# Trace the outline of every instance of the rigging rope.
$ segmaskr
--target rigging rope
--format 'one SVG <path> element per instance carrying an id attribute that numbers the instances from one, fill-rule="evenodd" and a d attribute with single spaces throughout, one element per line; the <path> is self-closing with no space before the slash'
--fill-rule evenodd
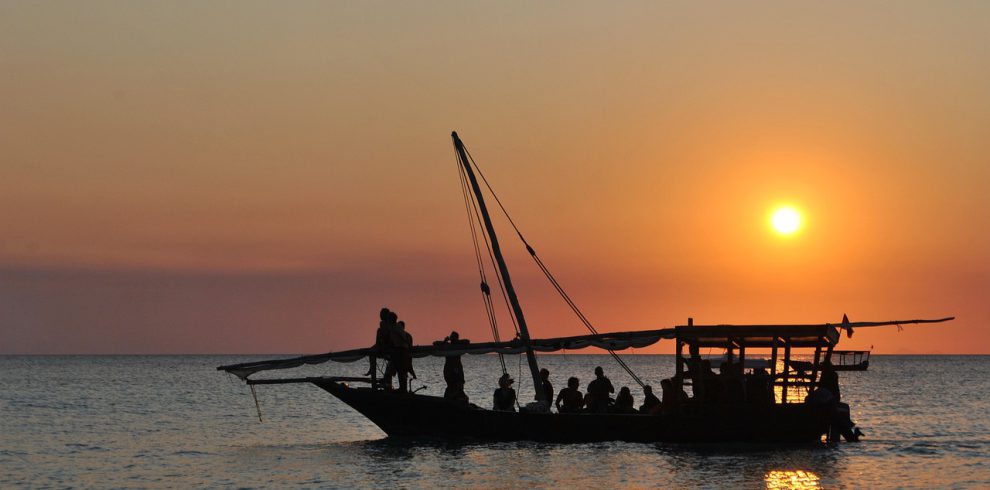
<path id="1" fill-rule="evenodd" d="M 463 168 L 457 159 L 456 163 L 459 171 L 459 175 L 461 182 L 463 198 L 471 232 L 475 255 L 477 265 L 481 282 L 480 285 L 487 316 L 494 340 L 497 342 L 501 341 L 497 326 L 497 318 L 495 314 L 493 303 L 490 296 L 490 289 L 488 285 L 482 257 L 477 237 L 475 215 L 472 214 L 472 208 L 474 201 L 470 196 L 467 186 L 467 181 Z M 499 353 L 498 357 L 503 373 L 507 372 L 503 354 Z"/>
<path id="2" fill-rule="evenodd" d="M 594 334 L 599 334 L 597 330 L 573 301 L 536 253 L 532 246 L 528 243 L 518 227 L 499 198 L 469 151 L 464 147 L 465 152 L 470 160 L 470 164 L 475 168 L 498 205 L 502 212 L 506 217 L 531 256 L 558 293 L 588 330 Z M 645 384 L 613 349 L 606 349 L 619 366 L 642 388 Z"/>

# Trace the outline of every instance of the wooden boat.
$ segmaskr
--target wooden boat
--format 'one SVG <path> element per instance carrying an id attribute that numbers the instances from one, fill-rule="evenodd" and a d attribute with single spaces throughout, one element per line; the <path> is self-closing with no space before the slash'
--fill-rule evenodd
<path id="1" fill-rule="evenodd" d="M 834 407 L 804 402 L 804 395 L 819 387 L 821 370 L 835 358 L 842 329 L 851 335 L 853 328 L 941 322 L 953 319 L 853 322 L 793 325 L 694 325 L 691 319 L 684 325 L 655 330 L 599 333 L 570 299 L 519 231 L 515 230 L 542 271 L 590 331 L 589 335 L 541 339 L 531 338 L 475 172 L 476 167 L 456 133 L 452 134 L 465 192 L 465 201 L 477 248 L 479 241 L 473 227 L 477 225 L 483 238 L 517 330 L 514 340 L 500 341 L 480 251 L 476 249 L 485 297 L 495 341 L 482 343 L 439 343 L 410 347 L 412 358 L 461 356 L 467 354 L 525 355 L 535 386 L 541 386 L 537 353 L 590 348 L 605 349 L 638 383 L 643 384 L 615 352 L 631 348 L 641 348 L 666 340 L 676 342 L 676 366 L 671 382 L 675 393 L 690 387 L 694 397 L 664 404 L 663 409 L 650 414 L 628 413 L 553 413 L 541 390 L 535 390 L 539 400 L 516 411 L 497 411 L 445 398 L 387 389 L 374 372 L 369 378 L 318 377 L 251 379 L 255 373 L 329 362 L 353 362 L 383 353 L 375 347 L 299 357 L 220 366 L 216 369 L 236 375 L 254 389 L 259 384 L 309 383 L 320 387 L 372 421 L 390 436 L 420 438 L 460 438 L 484 440 L 526 440 L 572 442 L 616 440 L 648 442 L 817 442 L 830 432 Z M 724 349 L 725 363 L 734 377 L 723 378 L 749 384 L 759 375 L 761 381 L 751 393 L 737 396 L 714 394 L 703 366 L 710 362 L 700 358 L 701 349 Z M 767 362 L 752 362 L 765 353 L 771 355 Z M 792 357 L 802 355 L 812 359 L 805 362 Z M 756 372 L 768 365 L 769 373 Z"/>
<path id="2" fill-rule="evenodd" d="M 869 366 L 869 360 L 871 351 L 867 350 L 835 350 L 833 353 L 833 366 L 836 371 L 866 371 Z"/>

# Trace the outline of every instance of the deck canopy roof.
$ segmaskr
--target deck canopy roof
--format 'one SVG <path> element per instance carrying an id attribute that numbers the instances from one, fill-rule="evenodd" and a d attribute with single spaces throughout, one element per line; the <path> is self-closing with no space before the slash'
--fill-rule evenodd
<path id="1" fill-rule="evenodd" d="M 774 339 L 777 338 L 777 346 L 806 347 L 810 348 L 835 346 L 839 339 L 839 332 L 836 326 L 825 324 L 820 325 L 727 325 L 679 326 L 675 328 L 675 335 L 677 339 L 691 346 L 721 348 L 769 348 L 774 346 Z"/>
<path id="2" fill-rule="evenodd" d="M 603 333 L 588 335 L 540 339 L 531 339 L 529 347 L 536 352 L 554 352 L 564 350 L 576 350 L 594 347 L 616 351 L 646 347 L 665 339 L 674 339 L 675 328 L 651 330 Z M 278 359 L 222 366 L 216 369 L 232 373 L 243 379 L 257 372 L 278 369 L 288 369 L 308 365 L 322 364 L 329 361 L 342 362 L 354 362 L 377 353 L 371 348 L 357 349 L 283 359 Z M 420 358 L 429 356 L 442 357 L 469 354 L 519 354 L 525 352 L 526 346 L 521 339 L 517 338 L 509 341 L 476 343 L 465 342 L 456 344 L 437 342 L 433 344 L 413 346 L 410 350 L 411 357 Z"/>
<path id="3" fill-rule="evenodd" d="M 779 340 L 778 346 L 805 347 L 831 347 L 839 342 L 839 329 L 845 329 L 850 332 L 854 328 L 925 323 L 938 323 L 952 320 L 953 316 L 939 319 L 898 320 L 878 322 L 845 322 L 833 324 L 773 325 L 685 325 L 669 328 L 635 331 L 599 333 L 591 335 L 538 339 L 531 339 L 528 347 L 537 352 L 551 352 L 582 349 L 592 347 L 617 351 L 650 346 L 662 340 L 675 339 L 697 347 L 735 348 L 744 347 L 751 348 L 772 347 L 774 338 Z M 262 371 L 286 369 L 329 362 L 354 362 L 377 353 L 372 347 L 282 359 L 275 359 L 221 366 L 216 369 L 231 373 L 245 380 L 252 374 Z M 439 342 L 428 345 L 413 346 L 410 350 L 411 357 L 420 358 L 430 356 L 442 357 L 469 354 L 519 354 L 525 352 L 527 346 L 517 338 L 509 341 L 495 342 L 450 344 Z"/>

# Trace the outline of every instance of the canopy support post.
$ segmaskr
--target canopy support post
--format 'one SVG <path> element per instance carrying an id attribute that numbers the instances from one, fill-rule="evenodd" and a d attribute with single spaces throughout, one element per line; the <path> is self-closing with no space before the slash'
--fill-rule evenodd
<path id="1" fill-rule="evenodd" d="M 738 353 L 740 369 L 739 371 L 741 374 L 745 372 L 745 343 L 740 338 L 737 343 L 739 347 L 739 355 Z"/>
<path id="2" fill-rule="evenodd" d="M 809 393 L 817 388 L 818 380 L 818 376 L 821 358 L 822 350 L 820 345 L 816 347 L 815 352 L 814 362 L 812 370 L 811 381 L 809 385 L 808 391 Z"/>
<path id="3" fill-rule="evenodd" d="M 777 345 L 778 343 L 778 337 L 774 336 L 772 342 L 772 348 L 770 372 L 771 378 L 771 389 L 774 393 L 774 397 L 776 397 L 776 393 L 775 389 L 777 382 L 777 371 L 778 349 Z"/>
<path id="4" fill-rule="evenodd" d="M 784 365 L 783 367 L 784 373 L 782 385 L 782 403 L 787 404 L 788 387 L 790 383 L 790 376 L 791 346 L 789 338 L 784 338 Z"/>

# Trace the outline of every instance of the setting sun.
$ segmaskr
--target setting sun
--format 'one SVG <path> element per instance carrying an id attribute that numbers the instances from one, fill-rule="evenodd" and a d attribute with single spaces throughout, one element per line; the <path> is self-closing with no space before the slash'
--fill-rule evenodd
<path id="1" fill-rule="evenodd" d="M 771 222 L 773 229 L 778 233 L 782 235 L 791 235 L 797 232 L 800 228 L 802 223 L 800 213 L 792 207 L 786 206 L 775 209 L 772 215 Z"/>

